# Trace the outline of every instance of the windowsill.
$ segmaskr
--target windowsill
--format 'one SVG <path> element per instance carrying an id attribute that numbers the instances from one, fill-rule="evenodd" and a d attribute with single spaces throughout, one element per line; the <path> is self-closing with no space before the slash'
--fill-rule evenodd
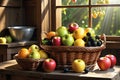
<path id="1" fill-rule="evenodd" d="M 106 48 L 109 49 L 120 49 L 120 41 L 107 41 L 106 44 Z"/>
<path id="2" fill-rule="evenodd" d="M 120 49 L 120 36 L 110 36 L 106 35 L 106 48 L 109 49 Z"/>

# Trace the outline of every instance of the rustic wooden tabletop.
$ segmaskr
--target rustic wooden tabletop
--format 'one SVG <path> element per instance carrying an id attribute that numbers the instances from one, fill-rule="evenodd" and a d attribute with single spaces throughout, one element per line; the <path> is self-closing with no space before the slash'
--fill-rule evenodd
<path id="1" fill-rule="evenodd" d="M 30 77 L 35 77 L 40 79 L 38 80 L 47 80 L 45 79 L 50 80 L 67 80 L 65 79 L 72 80 L 119 80 L 120 78 L 120 74 L 119 76 L 120 72 L 120 66 L 115 66 L 115 67 L 110 69 L 106 71 L 101 71 L 97 68 L 93 71 L 88 72 L 87 74 L 81 73 L 77 73 L 73 72 L 63 73 L 63 71 L 61 70 L 56 70 L 53 72 L 49 73 L 37 71 L 28 71 L 22 70 L 22 68 L 17 64 L 16 60 L 11 60 L 4 62 L 0 63 L 0 75 L 6 75 L 6 74 L 11 76 L 16 75 Z M 5 80 L 7 80 L 6 78 Z M 9 78 L 8 80 L 10 80 Z M 11 80 L 13 80 L 12 78 Z"/>

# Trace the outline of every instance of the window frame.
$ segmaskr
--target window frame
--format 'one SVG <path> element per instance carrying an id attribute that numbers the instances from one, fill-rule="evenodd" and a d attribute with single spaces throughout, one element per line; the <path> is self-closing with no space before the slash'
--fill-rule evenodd
<path id="1" fill-rule="evenodd" d="M 61 5 L 62 6 L 57 6 L 56 3 L 60 3 L 61 0 L 51 0 L 51 27 L 52 25 L 51 30 L 55 31 L 56 30 L 58 26 L 56 26 L 56 19 L 57 21 L 56 17 L 57 15 L 56 14 L 56 10 L 59 8 L 76 8 L 80 7 L 78 8 L 87 7 L 89 8 L 89 17 L 88 22 L 89 20 L 88 24 L 88 27 L 92 27 L 92 15 L 91 17 L 92 10 L 91 9 L 95 7 L 120 7 L 120 4 L 107 4 L 97 5 L 91 4 L 91 0 L 89 0 L 89 1 L 88 5 L 71 5 L 67 6 Z M 107 36 L 106 34 L 106 38 L 107 42 L 106 40 L 107 46 L 107 48 L 112 48 L 116 49 L 120 48 L 118 47 L 120 44 L 120 36 Z"/>

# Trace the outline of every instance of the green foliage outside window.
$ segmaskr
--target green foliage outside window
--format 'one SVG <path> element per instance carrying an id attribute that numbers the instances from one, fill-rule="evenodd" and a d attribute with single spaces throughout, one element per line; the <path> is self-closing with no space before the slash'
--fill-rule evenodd
<path id="1" fill-rule="evenodd" d="M 120 6 L 114 7 L 116 6 L 112 7 L 111 6 L 107 7 L 93 7 L 91 11 L 92 12 L 91 17 L 92 15 L 95 11 L 98 15 L 99 14 L 96 18 L 92 17 L 92 29 L 93 27 L 96 32 L 97 33 L 99 34 L 104 33 L 107 35 L 115 35 L 119 36 L 120 34 L 120 14 L 119 16 L 120 10 Z M 76 22 L 82 27 L 89 27 L 88 23 L 89 21 L 89 7 L 79 7 L 75 8 L 76 7 L 72 8 L 63 8 L 62 11 L 62 25 L 67 26 L 68 26 L 68 24 L 72 22 Z M 88 5 L 88 0 L 77 0 L 76 3 L 73 3 L 72 0 L 62 0 L 62 5 L 73 6 L 82 5 Z M 97 2 L 97 0 L 92 0 L 95 2 Z M 94 3 L 92 2 L 92 4 L 96 4 Z M 100 15 L 101 13 L 102 11 L 102 15 Z M 120 1 L 118 0 L 119 2 L 120 4 Z"/>

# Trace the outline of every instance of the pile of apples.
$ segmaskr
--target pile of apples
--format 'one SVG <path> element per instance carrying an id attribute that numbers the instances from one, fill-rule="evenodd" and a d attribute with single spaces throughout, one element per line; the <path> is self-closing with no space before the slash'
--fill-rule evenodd
<path id="1" fill-rule="evenodd" d="M 46 34 L 46 38 L 45 36 L 42 40 L 42 44 L 44 45 L 61 46 L 63 45 L 64 46 L 79 46 L 83 47 L 88 46 L 100 46 L 102 43 L 102 39 L 101 41 L 100 36 L 96 35 L 94 30 L 91 28 L 84 28 L 80 27 L 77 23 L 73 22 L 74 23 L 70 23 L 68 27 L 62 26 L 56 29 L 56 31 L 51 31 L 47 33 Z"/>
<path id="2" fill-rule="evenodd" d="M 110 69 L 108 68 L 113 68 L 116 64 L 117 61 L 116 56 L 115 56 L 112 54 L 108 54 L 104 56 L 99 58 L 97 62 L 98 65 L 101 71 L 102 69 L 104 71 Z"/>
<path id="3" fill-rule="evenodd" d="M 7 37 L 7 35 L 3 37 L 0 37 L 0 44 L 5 44 L 13 42 L 12 41 L 12 37 L 8 35 Z"/>

